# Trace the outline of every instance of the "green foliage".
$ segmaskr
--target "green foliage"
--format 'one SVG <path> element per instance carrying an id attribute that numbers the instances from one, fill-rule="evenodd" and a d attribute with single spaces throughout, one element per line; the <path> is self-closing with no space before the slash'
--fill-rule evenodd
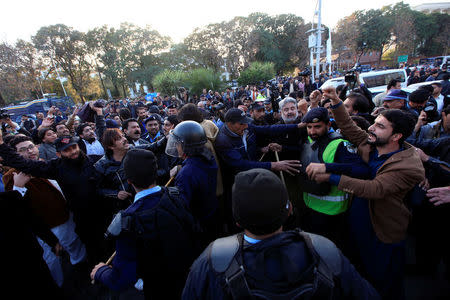
<path id="1" fill-rule="evenodd" d="M 207 90 L 211 90 L 215 91 L 218 90 L 222 90 L 224 86 L 224 82 L 220 79 L 220 74 L 210 69 L 201 68 L 199 69 L 195 69 L 191 71 L 187 74 L 186 79 L 187 88 L 190 90 L 191 94 L 195 94 L 199 95 L 202 91 L 205 87 Z"/>
<path id="2" fill-rule="evenodd" d="M 165 95 L 176 95 L 178 91 L 179 87 L 183 86 L 186 78 L 186 74 L 182 71 L 178 70 L 164 70 L 164 71 L 155 76 L 152 82 L 153 87 L 159 92 Z"/>
<path id="3" fill-rule="evenodd" d="M 246 85 L 259 83 L 260 81 L 265 82 L 270 79 L 274 78 L 275 74 L 276 74 L 275 70 L 274 63 L 268 62 L 252 62 L 248 68 L 243 71 L 238 79 L 238 83 L 241 85 Z"/>

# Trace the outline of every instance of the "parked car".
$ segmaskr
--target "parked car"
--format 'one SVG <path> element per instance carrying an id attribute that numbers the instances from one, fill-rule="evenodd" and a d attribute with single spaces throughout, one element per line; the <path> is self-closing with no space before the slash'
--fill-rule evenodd
<path id="1" fill-rule="evenodd" d="M 387 69 L 389 70 L 374 71 L 364 72 L 359 74 L 360 82 L 364 84 L 374 96 L 386 90 L 388 84 L 392 79 L 396 79 L 401 81 L 402 88 L 406 88 L 407 75 L 405 69 Z M 335 87 L 346 83 L 343 75 L 342 77 L 334 78 L 328 80 L 322 85 L 322 89 L 323 88 L 331 85 Z"/>

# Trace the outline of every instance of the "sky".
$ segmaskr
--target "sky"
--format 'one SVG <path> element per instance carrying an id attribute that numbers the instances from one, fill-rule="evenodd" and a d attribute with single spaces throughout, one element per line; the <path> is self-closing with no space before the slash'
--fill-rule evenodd
<path id="1" fill-rule="evenodd" d="M 246 16 L 254 12 L 261 12 L 273 15 L 291 13 L 302 17 L 306 23 L 312 21 L 318 0 L 285 1 L 261 0 L 227 0 L 223 1 L 201 0 L 119 0 L 78 0 L 72 1 L 50 0 L 6 0 L 1 4 L 2 12 L 0 19 L 0 42 L 6 42 L 12 44 L 18 39 L 30 41 L 32 36 L 43 26 L 62 23 L 84 32 L 106 24 L 111 27 L 118 27 L 123 22 L 129 22 L 143 27 L 147 25 L 164 35 L 171 37 L 174 42 L 179 43 L 196 28 L 210 24 L 230 20 L 236 16 Z M 399 2 L 394 0 L 322 0 L 322 23 L 333 28 L 340 19 L 351 14 L 354 10 L 372 9 Z M 403 0 L 413 7 L 419 4 L 441 2 L 435 0 Z"/>

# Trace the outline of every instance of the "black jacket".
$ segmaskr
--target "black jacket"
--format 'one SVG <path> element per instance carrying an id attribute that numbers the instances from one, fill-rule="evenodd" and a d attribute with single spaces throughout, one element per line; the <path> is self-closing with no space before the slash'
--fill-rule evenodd
<path id="1" fill-rule="evenodd" d="M 89 247 L 94 251 L 99 250 L 96 246 L 103 241 L 103 233 L 112 216 L 107 216 L 103 209 L 102 197 L 99 197 L 97 193 L 97 186 L 99 179 L 98 173 L 94 167 L 95 159 L 89 156 L 85 156 L 83 152 L 79 164 L 74 164 L 75 161 L 61 158 L 54 159 L 47 162 L 30 160 L 25 159 L 19 155 L 5 143 L 0 146 L 0 155 L 4 160 L 3 164 L 14 168 L 32 176 L 57 180 L 67 201 L 69 209 L 73 212 L 74 220 L 76 224 L 76 231 L 86 246 L 89 254 Z"/>
<path id="2" fill-rule="evenodd" d="M 255 244 L 244 242 L 242 253 L 242 262 L 247 282 L 250 290 L 257 288 L 270 291 L 277 294 L 286 292 L 304 283 L 310 277 L 313 264 L 313 259 L 303 240 L 299 240 L 291 231 L 278 234 Z M 211 248 L 211 244 L 192 265 L 181 299 L 231 299 L 230 295 L 223 289 L 226 285 L 224 278 L 218 277 L 210 264 L 209 255 Z M 339 270 L 335 276 L 333 295 L 332 299 L 379 299 L 378 294 L 370 284 L 360 276 L 348 259 L 338 250 L 339 256 L 335 260 Z"/>
<path id="3" fill-rule="evenodd" d="M 30 207 L 26 199 L 21 197 L 18 191 L 12 191 L 10 192 L 0 193 L 0 204 L 4 213 L 0 219 L 0 255 L 4 258 L 2 266 L 7 272 L 6 276 L 2 279 L 2 286 L 7 290 L 14 292 L 14 298 L 19 299 L 30 299 L 34 297 L 49 299 L 62 299 L 58 289 L 42 256 L 43 251 L 36 238 L 38 236 L 53 247 L 58 241 L 56 237 L 44 223 L 31 213 Z M 25 287 L 22 283 L 26 282 Z"/>

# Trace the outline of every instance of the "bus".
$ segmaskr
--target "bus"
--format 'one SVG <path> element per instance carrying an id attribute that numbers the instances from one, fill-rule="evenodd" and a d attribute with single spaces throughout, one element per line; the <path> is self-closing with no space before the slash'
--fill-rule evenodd
<path id="1" fill-rule="evenodd" d="M 38 112 L 46 113 L 52 106 L 54 106 L 64 113 L 74 107 L 75 103 L 71 97 L 56 97 L 55 94 L 44 94 L 44 98 L 18 103 L 20 104 L 7 106 L 1 109 L 10 116 L 11 120 L 16 122 L 20 121 L 22 115 L 34 115 Z"/>

